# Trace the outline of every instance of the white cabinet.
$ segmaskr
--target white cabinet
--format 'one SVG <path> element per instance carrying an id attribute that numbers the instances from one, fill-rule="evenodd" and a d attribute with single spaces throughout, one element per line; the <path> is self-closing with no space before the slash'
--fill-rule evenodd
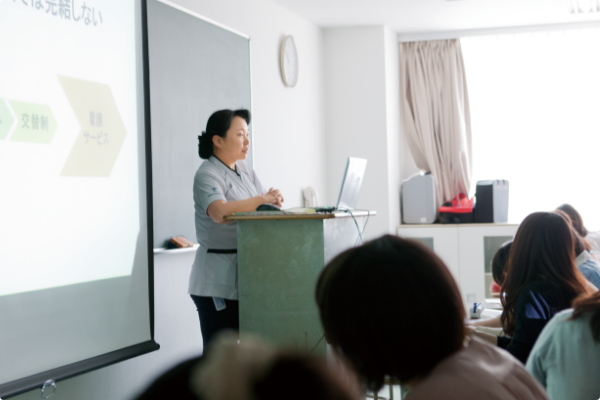
<path id="1" fill-rule="evenodd" d="M 436 225 L 435 228 L 431 228 L 432 225 L 400 225 L 397 230 L 398 236 L 419 241 L 427 247 L 434 251 L 444 262 L 448 267 L 458 283 L 460 278 L 459 259 L 459 247 L 457 229 L 456 225 Z"/>
<path id="2" fill-rule="evenodd" d="M 467 305 L 477 302 L 482 302 L 484 298 L 492 296 L 488 289 L 492 280 L 490 266 L 491 261 L 495 253 L 502 243 L 513 238 L 519 225 L 513 224 L 472 224 L 456 225 L 436 224 L 434 225 L 400 225 L 397 229 L 398 236 L 417 240 L 431 248 L 446 264 L 459 285 L 463 300 Z"/>

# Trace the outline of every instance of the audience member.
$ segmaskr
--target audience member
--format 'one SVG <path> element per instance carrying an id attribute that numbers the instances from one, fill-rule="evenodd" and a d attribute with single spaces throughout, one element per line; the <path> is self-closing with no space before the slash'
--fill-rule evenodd
<path id="1" fill-rule="evenodd" d="M 506 276 L 510 251 L 513 241 L 504 242 L 496 252 L 491 263 L 491 268 L 493 280 L 490 290 L 493 294 L 497 293 L 500 297 L 501 288 Z M 499 317 L 484 319 L 472 320 L 467 323 L 470 330 L 471 327 L 494 328 L 503 328 Z"/>
<path id="2" fill-rule="evenodd" d="M 500 297 L 503 305 L 500 321 L 506 336 L 496 336 L 479 332 L 472 333 L 507 350 L 524 364 L 534 344 L 547 322 L 558 312 L 571 307 L 571 302 L 578 296 L 592 291 L 584 277 L 576 268 L 574 262 L 574 242 L 570 225 L 563 215 L 556 212 L 537 212 L 529 215 L 520 225 L 510 251 L 508 269 Z"/>
<path id="3" fill-rule="evenodd" d="M 506 273 L 510 250 L 512 244 L 512 240 L 504 243 L 501 246 L 496 252 L 492 260 L 491 265 L 492 274 L 493 280 L 490 290 L 493 293 L 501 292 L 500 291 L 506 275 Z"/>
<path id="4" fill-rule="evenodd" d="M 576 259 L 574 260 L 577 268 L 590 283 L 597 289 L 600 284 L 600 263 L 598 263 L 597 258 L 592 256 L 591 251 L 591 245 L 584 237 L 580 235 L 578 228 L 583 229 L 581 223 L 574 222 L 570 215 L 560 209 L 555 210 L 567 219 L 571 227 L 574 242 Z M 577 217 L 580 215 L 573 209 Z"/>
<path id="5" fill-rule="evenodd" d="M 574 238 L 575 248 L 575 254 L 577 255 L 574 261 L 576 267 L 589 282 L 594 285 L 597 290 L 600 286 L 600 264 L 591 256 L 590 252 L 591 248 L 588 242 L 584 238 L 583 239 L 573 227 L 572 232 Z"/>
<path id="6" fill-rule="evenodd" d="M 556 315 L 543 330 L 535 345 L 527 362 L 527 369 L 547 390 L 548 397 L 553 400 L 565 399 L 576 400 L 588 400 L 600 398 L 600 385 L 598 381 L 600 366 L 600 291 L 590 295 L 581 297 L 574 301 L 572 309 L 566 310 Z"/>
<path id="7" fill-rule="evenodd" d="M 242 337 L 239 345 L 237 334 L 226 333 L 218 336 L 209 348 L 206 357 L 197 358 L 184 362 L 157 379 L 137 400 L 163 400 L 167 399 L 188 400 L 277 400 L 281 399 L 304 400 L 308 399 L 325 400 L 356 400 L 360 399 L 357 381 L 343 380 L 339 373 L 328 367 L 325 359 L 296 352 L 277 351 L 256 339 Z"/>
<path id="8" fill-rule="evenodd" d="M 381 389 L 385 376 L 397 380 L 410 390 L 404 399 L 411 400 L 443 398 L 447 400 L 492 399 L 546 399 L 543 388 L 528 374 L 523 366 L 507 353 L 474 338 L 470 339 L 465 336 L 465 310 L 459 290 L 447 267 L 433 252 L 416 242 L 387 235 L 358 247 L 348 250 L 339 255 L 326 266 L 318 280 L 316 298 L 326 337 L 336 352 L 350 364 L 364 380 L 365 386 L 371 390 Z"/>
<path id="9" fill-rule="evenodd" d="M 507 270 L 507 266 L 509 259 L 510 250 L 512 246 L 513 241 L 511 240 L 502 244 L 495 254 L 492 260 L 491 265 L 492 275 L 494 280 L 498 285 L 502 286 L 504 282 L 506 276 Z"/>
<path id="10" fill-rule="evenodd" d="M 559 210 L 567 214 L 571 221 L 572 225 L 579 234 L 579 235 L 587 240 L 591 246 L 592 254 L 596 260 L 600 262 L 600 232 L 588 231 L 585 227 L 581 216 L 575 208 L 568 204 L 563 204 L 556 209 Z"/>

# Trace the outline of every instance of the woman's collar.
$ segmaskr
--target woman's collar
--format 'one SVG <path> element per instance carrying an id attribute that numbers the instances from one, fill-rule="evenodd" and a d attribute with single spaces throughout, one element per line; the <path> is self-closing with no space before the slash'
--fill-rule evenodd
<path id="1" fill-rule="evenodd" d="M 241 177 L 241 176 L 238 171 L 237 166 L 237 164 L 234 164 L 235 169 L 233 169 L 220 159 L 220 158 L 213 154 L 212 157 L 213 157 L 217 160 L 227 168 L 232 171 L 236 173 L 239 176 L 237 177 Z"/>

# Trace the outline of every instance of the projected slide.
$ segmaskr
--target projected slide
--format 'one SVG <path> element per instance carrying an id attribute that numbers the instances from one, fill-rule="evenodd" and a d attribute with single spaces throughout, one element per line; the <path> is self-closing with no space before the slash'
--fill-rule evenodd
<path id="1" fill-rule="evenodd" d="M 59 77 L 62 86 L 81 127 L 80 131 L 62 171 L 61 176 L 109 176 L 126 134 L 125 129 L 117 109 L 110 88 L 106 85 L 65 77 Z M 57 128 L 57 124 L 49 107 L 44 105 L 14 101 L 9 101 L 9 106 L 16 117 L 17 124 L 10 140 L 34 143 L 50 143 Z M 8 109 L 4 108 L 5 115 L 0 115 L 0 136 L 5 137 L 8 133 L 13 121 L 12 117 Z"/>
<path id="2" fill-rule="evenodd" d="M 140 199 L 140 178 L 143 174 L 142 142 L 138 134 L 141 122 L 140 99 L 142 84 L 136 72 L 136 55 L 139 51 L 135 44 L 134 3 L 119 1 L 71 1 L 0 0 L 0 29 L 4 57 L 0 69 L 0 296 L 131 275 L 139 233 L 140 215 L 144 215 Z"/>
<path id="3" fill-rule="evenodd" d="M 109 176 L 122 144 L 126 133 L 111 92 L 108 86 L 64 77 L 60 77 L 61 84 L 65 92 L 82 128 L 78 136 L 61 175 L 66 176 Z"/>

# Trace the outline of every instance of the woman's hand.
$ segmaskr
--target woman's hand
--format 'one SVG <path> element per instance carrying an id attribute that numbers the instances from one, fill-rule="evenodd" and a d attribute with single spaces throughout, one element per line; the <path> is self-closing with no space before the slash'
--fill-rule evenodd
<path id="1" fill-rule="evenodd" d="M 221 224 L 230 223 L 231 221 L 224 220 L 224 217 L 237 212 L 248 212 L 255 211 L 258 206 L 262 204 L 273 204 L 279 207 L 281 207 L 284 200 L 279 190 L 271 189 L 265 195 L 252 197 L 248 199 L 229 202 L 218 200 L 210 204 L 207 210 L 207 214 L 212 218 L 214 222 Z"/>
<path id="2" fill-rule="evenodd" d="M 478 326 L 496 328 L 502 328 L 502 324 L 500 318 L 500 316 L 496 317 L 487 319 L 471 320 L 468 321 L 467 324 L 473 326 Z"/>
<path id="3" fill-rule="evenodd" d="M 265 195 L 263 195 L 266 204 L 273 204 L 279 207 L 282 207 L 282 203 L 284 202 L 284 199 L 279 190 L 271 188 Z"/>
<path id="4" fill-rule="evenodd" d="M 495 346 L 497 346 L 497 336 L 488 333 L 482 332 L 477 331 L 475 326 L 472 326 L 466 325 L 465 328 L 467 336 L 471 338 L 477 337 Z"/>
<path id="5" fill-rule="evenodd" d="M 472 338 L 474 337 L 476 332 L 476 328 L 475 326 L 465 325 L 465 332 L 468 337 Z"/>

